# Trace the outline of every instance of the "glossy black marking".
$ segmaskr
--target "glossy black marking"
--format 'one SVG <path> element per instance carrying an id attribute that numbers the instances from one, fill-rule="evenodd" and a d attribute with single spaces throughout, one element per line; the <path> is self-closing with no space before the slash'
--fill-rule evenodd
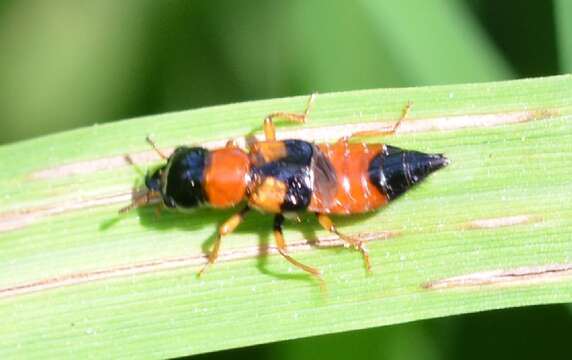
<path id="1" fill-rule="evenodd" d="M 291 211 L 304 210 L 309 206 L 312 194 L 311 181 L 308 171 L 303 174 L 296 174 L 296 176 L 289 178 L 287 182 L 287 192 L 283 203 L 281 207 L 282 211 Z"/>
<path id="2" fill-rule="evenodd" d="M 308 142 L 301 140 L 292 139 L 284 141 L 287 152 L 286 158 L 279 160 L 291 167 L 291 165 L 298 165 L 298 169 L 293 169 L 292 175 L 280 180 L 286 181 L 287 191 L 284 201 L 281 207 L 283 211 L 294 211 L 306 209 L 309 205 L 311 198 L 313 185 L 311 181 L 311 165 L 314 157 L 315 151 L 314 145 Z"/>
<path id="3" fill-rule="evenodd" d="M 314 151 L 314 146 L 310 143 L 300 140 L 285 140 L 284 143 L 286 147 L 286 156 L 278 160 L 266 163 L 260 166 L 252 168 L 252 175 L 259 178 L 272 177 L 286 184 L 287 190 L 281 209 L 285 211 L 291 211 L 304 210 L 309 206 L 312 194 L 312 187 L 311 164 Z"/>
<path id="4" fill-rule="evenodd" d="M 203 178 L 208 156 L 208 150 L 197 147 L 192 148 L 186 147 L 178 147 L 170 157 L 167 167 L 168 171 L 166 188 L 162 194 L 165 205 L 171 207 L 191 208 L 207 201 L 202 184 Z"/>
<path id="5" fill-rule="evenodd" d="M 292 140 L 285 140 L 283 141 L 286 148 L 286 157 L 280 160 L 291 164 L 310 165 L 311 160 L 314 153 L 314 147 L 311 143 L 301 140 L 290 139 Z"/>
<path id="6" fill-rule="evenodd" d="M 306 209 L 310 202 L 312 191 L 311 175 L 309 166 L 303 166 L 296 164 L 291 164 L 281 160 L 268 163 L 260 167 L 252 167 L 252 175 L 261 179 L 268 177 L 272 177 L 286 184 L 287 190 L 281 208 L 285 211 L 293 211 Z"/>
<path id="7" fill-rule="evenodd" d="M 374 157 L 371 161 L 368 170 L 371 182 L 383 193 L 391 200 L 399 196 L 433 172 L 445 166 L 450 162 L 441 154 L 428 154 L 420 152 L 404 150 L 396 147 L 386 146 L 386 149 Z"/>

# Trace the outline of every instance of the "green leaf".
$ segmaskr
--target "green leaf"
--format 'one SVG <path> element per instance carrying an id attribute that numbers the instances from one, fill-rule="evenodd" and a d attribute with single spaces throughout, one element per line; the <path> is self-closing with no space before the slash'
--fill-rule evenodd
<path id="1" fill-rule="evenodd" d="M 564 0 L 557 0 L 555 3 L 555 12 L 557 36 L 560 61 L 560 72 L 572 72 L 572 21 L 571 23 L 572 15 L 572 3 Z"/>
<path id="2" fill-rule="evenodd" d="M 343 232 L 368 236 L 374 274 L 366 275 L 360 255 L 321 230 L 312 216 L 304 217 L 301 223 L 287 222 L 285 234 L 294 258 L 323 270 L 328 291 L 322 291 L 316 282 L 275 254 L 271 231 L 271 216 L 253 213 L 237 231 L 223 240 L 221 259 L 200 280 L 195 277 L 217 226 L 234 212 L 205 209 L 189 214 L 163 212 L 159 217 L 151 207 L 119 216 L 117 210 L 128 203 L 132 186 L 141 182 L 141 175 L 123 157 L 129 153 L 141 169 L 160 162 L 143 139 L 150 133 L 163 149 L 182 144 L 223 144 L 228 137 L 238 137 L 260 128 L 262 117 L 273 111 L 302 111 L 307 97 L 268 100 L 152 116 L 66 132 L 0 147 L 0 281 L 0 357 L 172 357 L 289 339 L 505 307 L 572 301 L 572 191 L 570 158 L 572 153 L 572 77 L 561 76 L 518 81 L 421 88 L 372 90 L 318 95 L 307 126 L 280 126 L 278 134 L 330 141 L 353 130 L 393 124 L 408 100 L 415 105 L 395 137 L 374 139 L 405 148 L 446 154 L 453 163 L 383 210 L 364 216 L 335 219 Z M 306 240 L 317 240 L 325 249 L 307 245 Z"/>

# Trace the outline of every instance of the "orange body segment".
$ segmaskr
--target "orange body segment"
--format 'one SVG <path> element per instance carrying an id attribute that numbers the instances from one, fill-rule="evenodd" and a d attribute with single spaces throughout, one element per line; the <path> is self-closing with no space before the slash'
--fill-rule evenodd
<path id="1" fill-rule="evenodd" d="M 310 203 L 309 210 L 314 212 L 323 213 L 342 214 L 363 213 L 383 206 L 389 202 L 388 197 L 380 192 L 375 185 L 371 183 L 369 176 L 369 166 L 373 157 L 383 150 L 384 146 L 380 144 L 364 144 L 350 143 L 346 141 L 340 141 L 333 144 L 318 144 L 317 146 L 334 167 L 337 179 L 337 187 L 335 196 L 331 201 L 325 202 L 313 195 Z"/>
<path id="2" fill-rule="evenodd" d="M 268 177 L 263 180 L 263 182 L 253 187 L 248 196 L 248 202 L 250 206 L 271 213 L 281 213 L 281 207 L 285 198 L 287 190 L 287 184 L 272 177 Z"/>
<path id="3" fill-rule="evenodd" d="M 213 207 L 222 208 L 235 206 L 243 200 L 249 180 L 250 162 L 248 155 L 242 149 L 231 147 L 214 150 L 211 152 L 208 165 L 205 171 L 204 183 L 203 186 L 209 202 Z"/>
<path id="4" fill-rule="evenodd" d="M 265 163 L 275 161 L 285 157 L 287 155 L 287 151 L 284 142 L 280 141 L 263 141 L 254 143 L 250 147 L 250 157 L 252 162 L 259 165 Z"/>

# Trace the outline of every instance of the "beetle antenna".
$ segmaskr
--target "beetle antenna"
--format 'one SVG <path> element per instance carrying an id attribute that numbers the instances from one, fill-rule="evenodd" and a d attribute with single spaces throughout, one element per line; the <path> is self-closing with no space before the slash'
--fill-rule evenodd
<path id="1" fill-rule="evenodd" d="M 148 193 L 145 193 L 141 195 L 134 198 L 130 204 L 120 209 L 119 214 L 128 212 L 133 209 L 143 206 L 149 203 L 150 198 Z"/>
<path id="2" fill-rule="evenodd" d="M 145 193 L 135 196 L 132 200 L 131 204 L 124 207 L 119 210 L 119 213 L 125 213 L 133 209 L 145 206 L 151 204 L 158 204 L 161 200 L 161 196 L 159 192 L 153 191 L 146 191 Z"/>
<path id="3" fill-rule="evenodd" d="M 124 157 L 125 161 L 131 165 L 139 175 L 144 176 L 145 174 L 145 173 L 137 164 L 131 155 L 127 154 L 125 154 Z"/>
<path id="4" fill-rule="evenodd" d="M 132 203 L 122 208 L 117 212 L 120 214 L 122 214 L 128 212 L 136 207 L 135 203 L 132 202 Z"/>
<path id="5" fill-rule="evenodd" d="M 146 141 L 151 145 L 154 150 L 162 159 L 167 160 L 168 158 L 158 147 L 156 143 L 154 141 L 149 135 L 146 136 Z"/>

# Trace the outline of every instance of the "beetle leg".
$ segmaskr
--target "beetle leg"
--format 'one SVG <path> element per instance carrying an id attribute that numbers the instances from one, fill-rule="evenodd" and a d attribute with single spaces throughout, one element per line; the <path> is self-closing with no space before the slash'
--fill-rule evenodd
<path id="1" fill-rule="evenodd" d="M 321 277 L 321 271 L 318 269 L 301 263 L 293 258 L 288 254 L 285 241 L 283 235 L 282 229 L 282 225 L 284 221 L 284 216 L 281 214 L 276 214 L 274 220 L 274 235 L 277 248 L 280 254 L 289 262 L 293 265 L 307 272 L 321 281 L 323 281 Z"/>
<path id="2" fill-rule="evenodd" d="M 264 132 L 266 141 L 276 141 L 276 135 L 275 128 L 273 123 L 273 119 L 279 119 L 286 120 L 299 123 L 305 123 L 307 119 L 312 105 L 317 95 L 315 92 L 310 97 L 308 101 L 305 109 L 303 113 L 283 112 L 275 112 L 268 115 L 266 117 L 264 120 L 263 127 Z"/>
<path id="3" fill-rule="evenodd" d="M 340 138 L 337 142 L 348 141 L 356 138 L 379 137 L 384 136 L 393 136 L 401 124 L 403 120 L 405 120 L 409 114 L 413 103 L 409 101 L 402 110 L 399 120 L 392 125 L 391 128 L 382 130 L 367 130 L 355 132 L 347 136 Z"/>
<path id="4" fill-rule="evenodd" d="M 243 220 L 246 214 L 250 209 L 248 205 L 239 212 L 235 214 L 222 224 L 218 230 L 216 239 L 215 240 L 211 251 L 208 257 L 208 261 L 198 273 L 197 276 L 201 276 L 207 268 L 215 262 L 218 257 L 220 247 L 222 238 L 227 235 L 234 231 L 237 227 Z"/>
<path id="5" fill-rule="evenodd" d="M 348 243 L 351 246 L 360 251 L 363 257 L 366 268 L 368 272 L 371 272 L 371 265 L 369 256 L 367 248 L 363 241 L 357 237 L 353 237 L 345 235 L 339 232 L 330 217 L 326 215 L 321 213 L 317 213 L 318 220 L 321 226 L 326 230 L 337 235 L 341 239 Z"/>

